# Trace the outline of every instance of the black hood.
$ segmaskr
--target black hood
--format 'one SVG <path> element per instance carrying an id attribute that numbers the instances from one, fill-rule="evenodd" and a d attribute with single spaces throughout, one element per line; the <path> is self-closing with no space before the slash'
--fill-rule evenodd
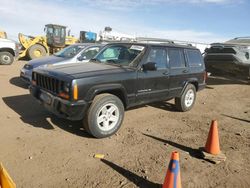
<path id="1" fill-rule="evenodd" d="M 133 69 L 121 67 L 113 65 L 100 63 L 96 63 L 90 62 L 92 63 L 75 63 L 63 65 L 54 66 L 50 66 L 46 68 L 39 68 L 38 72 L 45 72 L 53 76 L 62 75 L 66 75 L 64 76 L 70 77 L 74 79 L 86 77 L 101 75 L 105 74 L 109 74 L 120 73 L 125 72 L 130 70 L 131 71 Z"/>

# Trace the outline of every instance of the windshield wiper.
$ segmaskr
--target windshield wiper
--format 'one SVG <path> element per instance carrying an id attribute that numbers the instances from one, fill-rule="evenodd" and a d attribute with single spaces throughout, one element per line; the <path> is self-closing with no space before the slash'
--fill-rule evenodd
<path id="1" fill-rule="evenodd" d="M 54 54 L 53 53 L 54 56 L 59 57 L 63 57 L 65 56 Z"/>
<path id="2" fill-rule="evenodd" d="M 91 58 L 93 59 L 90 59 L 90 61 L 101 63 L 102 63 L 99 59 L 95 58 Z"/>

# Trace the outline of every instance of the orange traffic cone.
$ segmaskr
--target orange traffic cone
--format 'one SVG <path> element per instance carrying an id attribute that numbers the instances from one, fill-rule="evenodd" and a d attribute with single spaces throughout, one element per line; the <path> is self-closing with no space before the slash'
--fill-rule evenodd
<path id="1" fill-rule="evenodd" d="M 181 188 L 181 180 L 180 175 L 179 158 L 179 153 L 175 151 L 176 152 L 172 152 L 171 160 L 170 161 L 167 172 L 164 182 L 163 186 L 161 187 L 166 188 Z"/>
<path id="2" fill-rule="evenodd" d="M 216 120 L 212 120 L 212 121 L 209 133 L 205 147 L 206 148 L 200 148 L 201 152 L 201 157 L 207 160 L 216 164 L 218 164 L 221 162 L 226 160 L 226 156 L 220 150 L 219 138 L 217 122 Z"/>
<path id="3" fill-rule="evenodd" d="M 209 133 L 205 147 L 205 151 L 208 153 L 215 155 L 218 155 L 220 152 L 219 137 L 218 133 L 218 129 L 217 120 L 212 120 L 212 121 Z"/>
<path id="4" fill-rule="evenodd" d="M 16 188 L 16 185 L 15 184 L 7 172 L 4 168 L 2 164 L 0 162 L 0 188 Z"/>

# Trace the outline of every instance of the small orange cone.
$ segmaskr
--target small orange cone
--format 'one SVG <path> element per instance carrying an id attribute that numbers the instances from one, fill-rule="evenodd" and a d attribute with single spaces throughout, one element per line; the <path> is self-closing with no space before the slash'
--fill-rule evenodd
<path id="1" fill-rule="evenodd" d="M 218 129 L 217 120 L 212 120 L 212 121 L 209 133 L 205 147 L 205 151 L 208 153 L 215 155 L 218 155 L 220 152 L 219 138 Z"/>
<path id="2" fill-rule="evenodd" d="M 171 159 L 170 161 L 167 172 L 162 188 L 181 188 L 180 168 L 179 165 L 179 153 L 175 151 L 173 152 L 172 153 Z"/>
<path id="3" fill-rule="evenodd" d="M 15 184 L 7 172 L 4 168 L 2 164 L 0 162 L 0 188 L 16 188 L 16 185 Z"/>

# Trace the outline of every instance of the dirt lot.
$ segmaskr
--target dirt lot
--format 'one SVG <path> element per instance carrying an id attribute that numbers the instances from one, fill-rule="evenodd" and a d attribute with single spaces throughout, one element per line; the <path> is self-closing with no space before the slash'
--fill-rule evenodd
<path id="1" fill-rule="evenodd" d="M 19 78 L 19 70 L 25 63 L 20 61 L 10 66 L 0 66 L 0 94 L 1 98 L 0 103 L 0 159 L 16 183 L 18 187 L 100 187 L 158 187 L 163 181 L 168 165 L 171 152 L 177 150 L 180 154 L 181 178 L 183 187 L 234 187 L 246 188 L 250 187 L 250 87 L 249 82 L 237 79 L 216 77 L 210 77 L 208 81 L 208 88 L 198 93 L 196 105 L 190 112 L 184 113 L 176 112 L 173 106 L 173 101 L 149 105 L 127 111 L 122 127 L 116 135 L 105 139 L 95 139 L 91 137 L 82 129 L 81 122 L 72 122 L 59 119 L 42 108 L 30 95 L 25 86 Z M 211 119 L 217 119 L 219 124 L 220 142 L 221 149 L 227 155 L 227 161 L 216 165 L 198 158 L 197 149 L 205 145 Z M 105 154 L 105 160 L 101 161 L 92 157 L 96 153 Z"/>

